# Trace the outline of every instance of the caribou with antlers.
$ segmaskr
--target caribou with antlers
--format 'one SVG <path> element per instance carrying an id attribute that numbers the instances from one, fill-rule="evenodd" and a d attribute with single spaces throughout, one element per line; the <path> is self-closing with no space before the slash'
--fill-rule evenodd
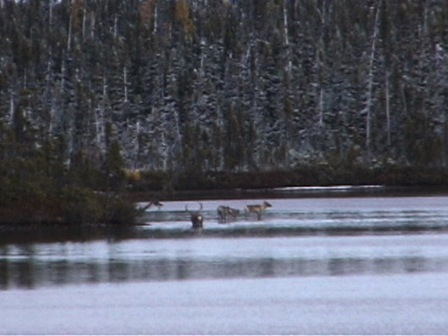
<path id="1" fill-rule="evenodd" d="M 245 210 L 246 214 L 254 213 L 258 214 L 257 215 L 258 220 L 261 220 L 262 215 L 265 211 L 268 208 L 273 206 L 269 203 L 265 201 L 261 204 L 249 205 L 247 205 Z"/>
<path id="2" fill-rule="evenodd" d="M 201 202 L 199 202 L 199 206 L 200 206 L 199 210 L 195 211 L 190 211 L 188 208 L 188 204 L 185 205 L 185 209 L 190 215 L 192 226 L 193 229 L 199 229 L 203 227 L 203 220 L 204 218 L 202 212 L 203 207 Z"/>

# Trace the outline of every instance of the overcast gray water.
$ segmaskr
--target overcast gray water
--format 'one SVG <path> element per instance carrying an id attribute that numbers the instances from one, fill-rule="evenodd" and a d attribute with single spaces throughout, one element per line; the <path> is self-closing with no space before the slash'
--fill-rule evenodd
<path id="1" fill-rule="evenodd" d="M 448 323 L 445 314 L 448 307 L 448 196 L 427 196 L 423 197 L 354 197 L 268 199 L 272 205 L 260 222 L 253 216 L 244 216 L 223 225 L 217 221 L 216 207 L 221 204 L 241 209 L 247 204 L 256 203 L 262 200 L 201 200 L 205 221 L 202 231 L 193 231 L 183 202 L 166 202 L 161 210 L 151 209 L 145 215 L 148 224 L 129 231 L 91 237 L 86 233 L 77 233 L 71 239 L 69 233 L 49 239 L 27 237 L 3 239 L 0 246 L 0 333 L 21 334 L 248 334 L 326 334 L 345 333 L 368 334 L 420 334 L 447 333 Z M 199 207 L 198 202 L 189 202 L 189 209 Z"/>

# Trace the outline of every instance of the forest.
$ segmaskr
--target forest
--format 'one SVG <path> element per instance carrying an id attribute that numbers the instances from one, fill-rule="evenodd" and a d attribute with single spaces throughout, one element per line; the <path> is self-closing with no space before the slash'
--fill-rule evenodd
<path id="1" fill-rule="evenodd" d="M 62 195 L 82 194 L 83 190 L 162 190 L 243 187 L 268 187 L 272 185 L 358 183 L 409 184 L 448 184 L 448 53 L 448 8 L 444 0 L 337 0 L 0 0 L 0 167 L 1 207 L 31 199 L 53 199 Z"/>

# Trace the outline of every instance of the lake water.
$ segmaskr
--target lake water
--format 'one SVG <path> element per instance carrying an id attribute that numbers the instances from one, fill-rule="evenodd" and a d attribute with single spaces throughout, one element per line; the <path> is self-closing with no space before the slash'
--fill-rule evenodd
<path id="1" fill-rule="evenodd" d="M 273 205 L 259 222 L 255 216 L 244 216 L 224 225 L 217 221 L 216 207 L 222 204 L 241 209 L 247 204 L 260 203 L 261 199 L 231 200 L 201 200 L 205 221 L 203 230 L 192 230 L 184 205 L 193 210 L 199 207 L 198 201 L 184 202 L 165 202 L 162 210 L 150 209 L 145 214 L 145 225 L 124 229 L 69 229 L 4 232 L 0 240 L 0 333 L 23 334 L 292 334 L 444 334 L 448 329 L 448 197 L 441 195 L 394 197 L 375 196 L 349 197 L 343 193 L 327 197 L 290 198 L 286 197 L 265 199 Z"/>

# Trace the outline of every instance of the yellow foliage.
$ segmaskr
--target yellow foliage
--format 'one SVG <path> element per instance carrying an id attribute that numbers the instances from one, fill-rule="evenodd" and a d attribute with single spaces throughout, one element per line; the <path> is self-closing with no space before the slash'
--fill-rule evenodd
<path id="1" fill-rule="evenodd" d="M 153 20 L 154 13 L 154 9 L 156 5 L 156 0 L 146 0 L 141 3 L 140 8 L 140 16 L 143 22 L 143 23 L 147 24 Z"/>
<path id="2" fill-rule="evenodd" d="M 141 180 L 142 178 L 142 174 L 140 170 L 131 170 L 125 169 L 124 172 L 127 180 L 131 182 L 137 182 Z"/>
<path id="3" fill-rule="evenodd" d="M 75 0 L 72 2 L 71 13 L 73 28 L 75 32 L 79 32 L 81 30 L 82 26 L 83 14 L 84 0 Z"/>
<path id="4" fill-rule="evenodd" d="M 176 19 L 183 27 L 184 31 L 190 39 L 193 35 L 195 31 L 195 26 L 193 20 L 191 16 L 190 5 L 189 5 L 187 0 L 180 0 L 176 2 L 175 14 L 176 18 Z"/>

